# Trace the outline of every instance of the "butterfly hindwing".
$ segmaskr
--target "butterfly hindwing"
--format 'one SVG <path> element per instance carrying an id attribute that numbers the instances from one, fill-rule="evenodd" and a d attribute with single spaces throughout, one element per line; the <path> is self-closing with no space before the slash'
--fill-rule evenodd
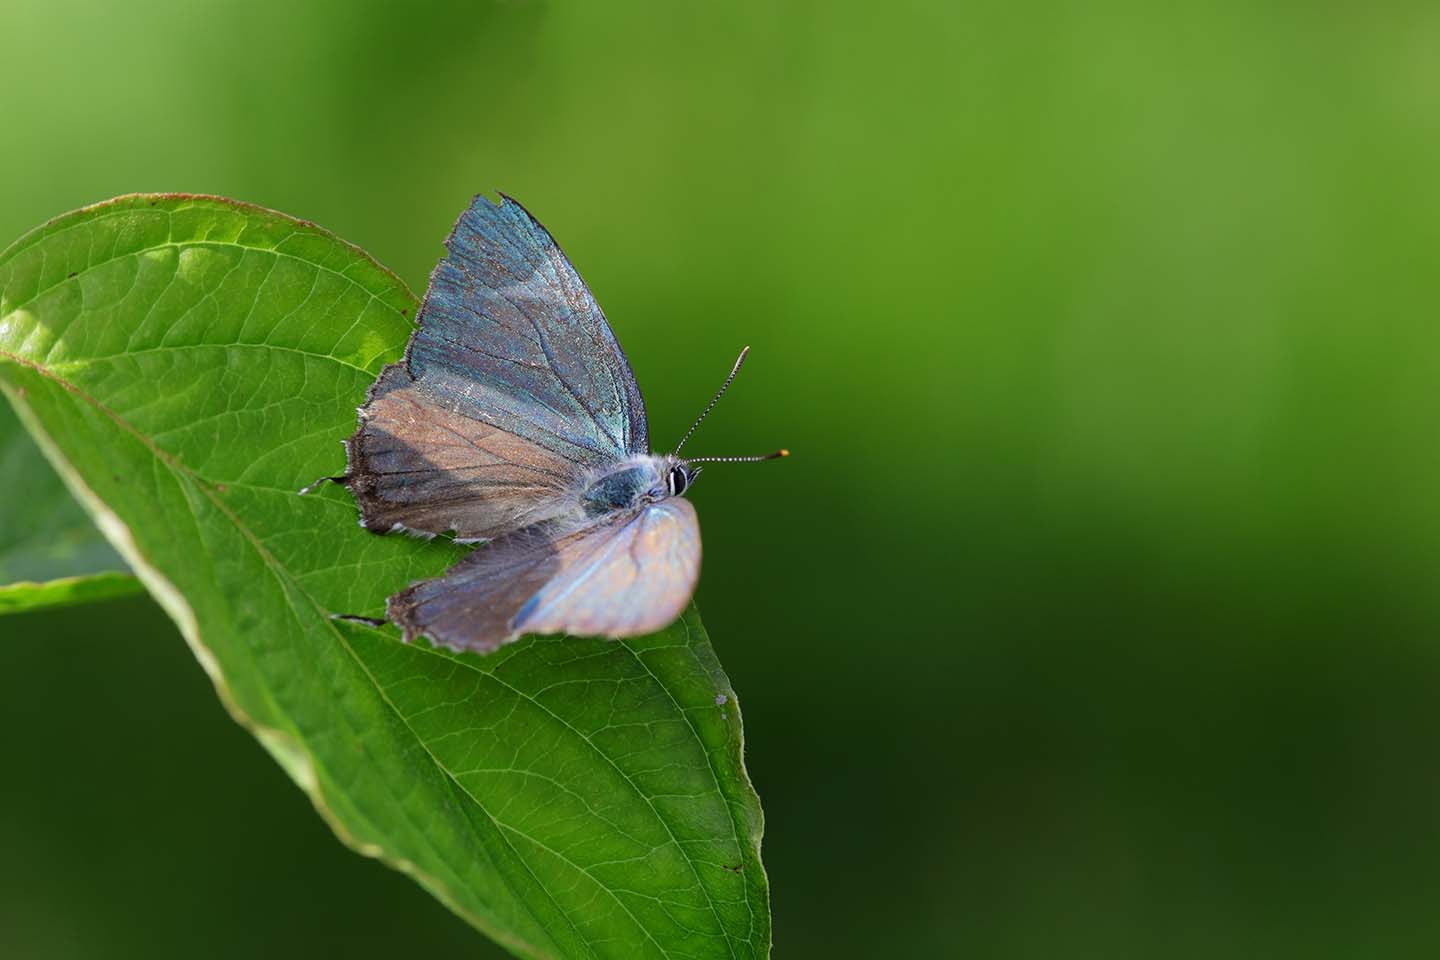
<path id="1" fill-rule="evenodd" d="M 593 533 L 567 550 L 555 575 L 520 610 L 513 621 L 517 633 L 569 633 L 578 635 L 635 636 L 661 629 L 679 617 L 694 590 L 699 572 L 701 550 L 698 522 L 693 506 L 684 498 L 672 498 L 645 505 L 624 520 Z"/>
<path id="2" fill-rule="evenodd" d="M 693 507 L 684 499 L 672 498 L 574 527 L 544 523 L 499 539 L 470 553 L 440 578 L 419 583 L 392 598 L 387 611 L 409 638 L 424 634 L 437 643 L 458 650 L 488 651 L 522 633 L 568 633 L 578 635 L 635 636 L 661 629 L 681 614 L 698 577 L 701 552 L 698 525 Z"/>
<path id="3" fill-rule="evenodd" d="M 516 611 L 559 570 L 563 540 L 542 525 L 521 530 L 482 545 L 457 562 L 441 577 L 422 581 L 389 598 L 386 617 L 401 628 L 407 641 L 424 634 L 437 644 L 457 651 L 470 650 L 483 653 L 494 649 L 513 637 L 511 621 Z"/>

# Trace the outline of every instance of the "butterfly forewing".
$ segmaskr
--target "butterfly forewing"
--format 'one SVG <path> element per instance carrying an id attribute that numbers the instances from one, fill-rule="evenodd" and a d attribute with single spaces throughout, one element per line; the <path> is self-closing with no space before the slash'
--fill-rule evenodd
<path id="1" fill-rule="evenodd" d="M 579 480 L 580 468 L 552 451 L 448 407 L 423 384 L 412 379 L 402 363 L 385 369 L 361 412 L 362 426 L 349 444 L 351 472 L 348 482 L 362 506 L 364 526 L 383 532 L 399 527 L 424 534 L 451 531 L 460 539 L 491 538 L 553 517 L 567 510 L 565 496 Z"/>
<path id="2" fill-rule="evenodd" d="M 383 532 L 398 526 L 423 534 L 453 532 L 462 539 L 492 538 L 565 512 L 563 498 L 578 485 L 585 472 L 648 449 L 646 414 L 632 370 L 592 295 L 546 230 L 512 199 L 495 204 L 481 196 L 461 215 L 447 241 L 447 254 L 433 273 L 405 359 L 385 369 L 361 411 L 361 426 L 350 442 L 346 480 L 360 504 L 364 526 Z"/>
<path id="3" fill-rule="evenodd" d="M 583 464 L 600 467 L 632 453 L 649 452 L 644 404 L 630 366 L 591 293 L 547 231 L 516 202 L 505 197 L 497 206 L 481 195 L 458 220 L 446 244 L 448 254 L 434 270 L 418 319 L 419 328 L 407 352 L 411 374 L 464 412 Z"/>

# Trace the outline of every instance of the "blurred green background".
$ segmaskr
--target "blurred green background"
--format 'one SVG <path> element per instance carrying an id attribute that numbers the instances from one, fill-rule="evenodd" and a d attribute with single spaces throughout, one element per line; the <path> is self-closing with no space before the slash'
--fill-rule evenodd
<path id="1" fill-rule="evenodd" d="M 750 770 L 765 804 L 777 957 L 1421 957 L 1440 951 L 1440 492 L 1440 246 L 1440 10 L 1434 4 L 810 2 L 169 2 L 0 2 L 0 244 L 65 209 L 143 189 L 221 193 L 319 221 L 422 288 L 452 221 L 475 191 L 504 189 L 551 227 L 605 307 L 645 389 L 656 445 L 673 444 L 746 342 L 755 348 L 741 381 L 691 445 L 696 455 L 794 450 L 788 463 L 710 469 L 695 492 L 707 544 L 700 608 L 745 709 Z M 280 769 L 228 718 L 172 625 L 146 598 L 0 621 L 0 954 L 35 958 L 500 955 L 408 880 L 342 849 Z"/>

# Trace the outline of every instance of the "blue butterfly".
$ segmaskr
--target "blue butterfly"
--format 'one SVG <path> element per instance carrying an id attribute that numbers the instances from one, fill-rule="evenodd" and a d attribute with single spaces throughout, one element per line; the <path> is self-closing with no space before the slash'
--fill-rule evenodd
<path id="1" fill-rule="evenodd" d="M 744 350 L 724 384 L 672 454 L 651 454 L 643 399 L 630 365 L 593 296 L 550 235 L 520 204 L 504 195 L 498 205 L 479 195 L 460 217 L 446 242 L 447 254 L 434 271 L 403 361 L 386 367 L 370 390 L 355 434 L 346 442 L 348 469 L 341 479 L 358 500 L 362 527 L 382 533 L 400 530 L 424 536 L 449 533 L 459 542 L 487 541 L 438 578 L 422 581 L 389 598 L 386 615 L 411 639 L 422 635 L 450 649 L 488 651 L 527 632 L 628 637 L 662 629 L 682 613 L 697 582 L 701 553 L 697 516 L 684 495 L 706 461 L 751 462 L 787 455 L 681 459 L 679 450 L 730 385 L 747 355 Z"/>

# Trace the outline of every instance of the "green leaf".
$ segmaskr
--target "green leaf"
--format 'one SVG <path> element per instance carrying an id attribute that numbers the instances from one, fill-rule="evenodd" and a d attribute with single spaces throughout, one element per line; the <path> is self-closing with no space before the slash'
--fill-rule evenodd
<path id="1" fill-rule="evenodd" d="M 0 586 L 0 614 L 37 611 L 41 609 L 81 604 L 135 594 L 144 589 L 133 575 L 115 572 L 101 572 L 92 574 L 56 578 L 40 582 L 21 580 Z"/>
<path id="2" fill-rule="evenodd" d="M 86 602 L 134 593 L 141 589 L 139 582 L 125 572 L 125 564 L 68 492 L 6 402 L 0 402 L 0 477 L 4 477 L 6 508 L 0 510 L 0 614 Z"/>
<path id="3" fill-rule="evenodd" d="M 376 536 L 360 530 L 349 493 L 332 485 L 301 497 L 300 488 L 343 467 L 342 439 L 355 428 L 355 408 L 383 365 L 400 356 L 417 302 L 400 281 L 358 250 L 309 224 L 229 200 L 169 195 L 125 197 L 61 217 L 0 253 L 0 381 L 88 511 L 177 624 L 235 717 L 255 733 L 347 844 L 409 873 L 452 909 L 523 957 L 755 957 L 769 954 L 768 886 L 759 858 L 761 810 L 743 767 L 741 722 L 733 694 L 693 609 L 667 631 L 629 642 L 530 637 L 483 658 L 400 643 L 394 632 L 335 620 L 332 613 L 378 615 L 386 596 L 414 579 L 438 573 L 464 551 L 453 544 Z"/>

